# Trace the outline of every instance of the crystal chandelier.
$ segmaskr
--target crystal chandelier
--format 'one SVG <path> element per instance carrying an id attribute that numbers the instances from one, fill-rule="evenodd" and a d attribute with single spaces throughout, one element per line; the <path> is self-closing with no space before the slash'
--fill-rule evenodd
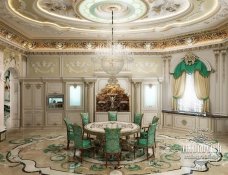
<path id="1" fill-rule="evenodd" d="M 102 68 L 104 72 L 111 76 L 109 80 L 109 83 L 112 84 L 116 84 L 117 82 L 116 76 L 123 68 L 126 61 L 132 60 L 133 54 L 130 50 L 120 43 L 116 42 L 114 42 L 114 37 L 113 20 L 113 16 L 115 8 L 116 7 L 111 7 L 112 17 L 112 36 L 111 41 L 108 41 L 106 46 L 100 46 L 95 49 L 96 59 L 100 59 Z"/>

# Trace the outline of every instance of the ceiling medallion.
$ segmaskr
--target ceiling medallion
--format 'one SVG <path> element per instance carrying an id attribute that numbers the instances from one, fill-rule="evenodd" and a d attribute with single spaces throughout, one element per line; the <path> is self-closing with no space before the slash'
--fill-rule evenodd
<path id="1" fill-rule="evenodd" d="M 85 0 L 83 1 L 75 1 L 74 5 L 75 13 L 83 18 L 94 22 L 105 23 L 110 23 L 111 13 L 112 9 L 115 13 L 114 14 L 114 23 L 125 23 L 129 22 L 134 21 L 141 18 L 147 13 L 148 9 L 148 7 L 146 3 L 140 0 L 115 0 L 117 1 L 109 0 Z"/>

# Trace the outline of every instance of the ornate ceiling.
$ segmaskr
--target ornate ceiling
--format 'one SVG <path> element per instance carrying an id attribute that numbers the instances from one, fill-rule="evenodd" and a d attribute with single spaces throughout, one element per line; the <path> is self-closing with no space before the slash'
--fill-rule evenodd
<path id="1" fill-rule="evenodd" d="M 0 37 L 9 40 L 13 40 L 23 48 L 32 49 L 42 49 L 46 48 L 55 49 L 76 49 L 74 48 L 84 49 L 90 47 L 90 49 L 101 43 L 99 41 L 111 38 L 111 11 L 114 10 L 114 39 L 124 41 L 126 45 L 135 48 L 153 49 L 154 48 L 165 48 L 173 46 L 198 44 L 201 42 L 220 42 L 227 39 L 228 33 L 227 29 L 228 11 L 228 0 L 31 0 L 4 0 L 0 2 Z"/>

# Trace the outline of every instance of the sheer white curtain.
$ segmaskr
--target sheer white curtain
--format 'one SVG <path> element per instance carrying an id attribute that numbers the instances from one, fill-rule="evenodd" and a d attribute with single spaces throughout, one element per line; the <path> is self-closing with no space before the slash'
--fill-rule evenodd
<path id="1" fill-rule="evenodd" d="M 202 112 L 203 106 L 203 100 L 198 99 L 195 92 L 194 81 L 194 75 L 192 74 L 186 74 L 186 81 L 185 88 L 183 96 L 179 99 L 178 100 L 178 110 L 181 111 L 198 112 Z"/>

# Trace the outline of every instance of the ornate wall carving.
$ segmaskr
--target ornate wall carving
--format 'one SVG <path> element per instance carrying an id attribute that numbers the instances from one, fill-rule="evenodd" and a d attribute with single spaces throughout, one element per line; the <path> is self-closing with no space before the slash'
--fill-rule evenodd
<path id="1" fill-rule="evenodd" d="M 59 39 L 52 40 L 48 39 L 38 40 L 32 40 L 20 34 L 13 29 L 0 22 L 0 35 L 5 41 L 9 41 L 16 44 L 12 47 L 16 47 L 17 44 L 19 46 L 16 48 L 24 51 L 22 52 L 33 53 L 44 51 L 45 52 L 56 51 L 58 54 L 60 49 L 63 52 L 93 52 L 93 49 L 100 45 L 105 45 L 106 41 L 99 40 L 95 41 L 85 40 L 84 41 L 78 40 L 57 40 Z M 190 46 L 194 46 L 198 47 L 198 43 L 199 44 L 207 42 L 206 45 L 210 45 L 210 42 L 225 40 L 228 36 L 228 32 L 227 28 L 228 24 L 226 24 L 214 30 L 200 32 L 186 35 L 159 40 L 143 41 L 119 41 L 127 47 L 132 49 L 142 50 L 151 51 L 162 50 L 159 52 L 164 52 L 164 49 L 170 48 L 174 48 L 178 49 L 179 47 L 183 48 L 184 47 L 188 48 Z"/>
<path id="2" fill-rule="evenodd" d="M 129 110 L 129 96 L 128 96 L 123 88 L 121 88 L 119 84 L 114 85 L 110 85 L 108 84 L 97 94 L 96 99 L 96 111 L 99 112 L 115 111 L 122 112 L 128 112 Z"/>
<path id="3" fill-rule="evenodd" d="M 42 60 L 44 61 L 38 62 L 40 61 L 34 62 L 33 63 L 32 61 L 31 66 L 35 73 L 40 73 L 44 74 L 53 73 L 54 71 L 54 69 L 55 67 L 57 65 L 51 62 L 49 62 Z"/>
<path id="4" fill-rule="evenodd" d="M 92 76 L 94 72 L 94 66 L 91 61 L 91 56 L 83 55 L 84 56 L 80 55 L 70 56 L 71 55 L 67 56 L 63 56 L 61 57 L 62 61 L 62 66 L 61 64 L 63 71 L 63 76 L 69 77 L 88 76 Z"/>
<path id="5" fill-rule="evenodd" d="M 73 61 L 65 64 L 66 71 L 70 73 L 87 73 L 89 68 L 90 68 L 91 65 L 90 64 L 86 62 L 82 62 L 77 60 L 78 61 Z"/>
<path id="6" fill-rule="evenodd" d="M 12 50 L 5 49 L 4 52 L 4 62 L 3 60 L 4 67 L 4 71 L 8 70 L 10 68 L 14 68 L 17 72 L 17 74 L 20 74 L 18 76 L 22 75 L 22 63 L 21 54 Z"/>
<path id="7" fill-rule="evenodd" d="M 30 77 L 59 77 L 60 75 L 60 58 L 57 56 L 50 56 L 46 57 L 40 56 L 37 56 L 33 57 L 29 57 L 27 60 L 27 76 Z"/>

